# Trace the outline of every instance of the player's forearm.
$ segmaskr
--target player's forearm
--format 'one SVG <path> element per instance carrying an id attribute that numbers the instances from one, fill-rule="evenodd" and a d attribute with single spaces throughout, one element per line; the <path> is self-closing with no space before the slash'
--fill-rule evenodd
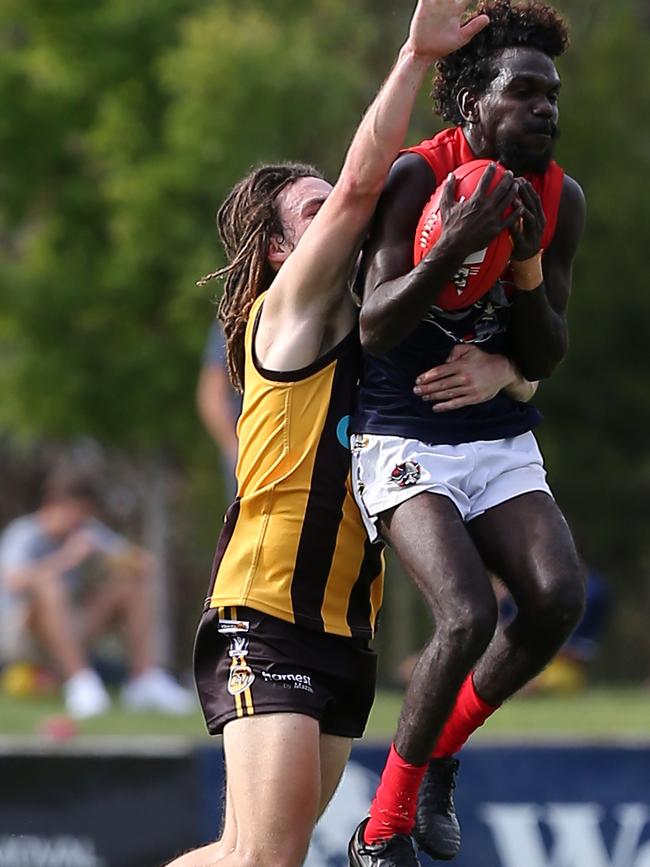
<path id="1" fill-rule="evenodd" d="M 396 63 L 385 83 L 364 117 L 349 148 L 339 181 L 347 186 L 349 190 L 360 196 L 379 197 L 390 168 L 404 142 L 417 95 L 434 58 L 422 56 L 414 52 L 407 41 L 401 50 Z"/>
<path id="2" fill-rule="evenodd" d="M 409 272 L 400 277 L 366 288 L 366 295 L 360 315 L 360 331 L 362 344 L 369 353 L 379 355 L 387 352 L 408 336 L 422 320 L 435 302 L 437 295 L 457 271 L 463 260 L 463 254 L 441 242 L 430 255 Z"/>
<path id="3" fill-rule="evenodd" d="M 410 24 L 408 37 L 389 76 L 379 94 L 362 122 L 349 153 L 344 171 L 349 182 L 364 194 L 379 196 L 386 174 L 405 138 L 410 117 L 418 91 L 430 66 L 437 60 L 453 52 L 469 41 L 489 23 L 489 18 L 484 14 L 473 16 L 470 21 L 463 23 L 463 15 L 470 0 L 418 0 Z"/>
<path id="4" fill-rule="evenodd" d="M 513 300 L 511 325 L 514 347 L 514 354 L 519 368 L 524 378 L 532 382 L 550 377 L 557 366 L 565 356 L 568 348 L 568 330 L 565 317 L 555 311 L 550 304 L 547 295 L 545 284 L 541 283 L 538 287 L 531 291 L 517 291 Z"/>

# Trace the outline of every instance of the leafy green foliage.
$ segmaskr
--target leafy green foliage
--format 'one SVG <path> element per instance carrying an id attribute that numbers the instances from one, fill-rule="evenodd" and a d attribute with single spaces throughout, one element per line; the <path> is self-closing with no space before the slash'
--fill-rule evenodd
<path id="1" fill-rule="evenodd" d="M 289 4 L 178 2 L 132 4 L 119 0 L 90 4 L 41 4 L 35 1 L 5 6 L 0 23 L 5 48 L 0 66 L 0 91 L 9 109 L 0 128 L 1 233 L 4 247 L 0 268 L 2 309 L 7 317 L 3 352 L 11 362 L 0 384 L 12 399 L 3 402 L 4 423 L 37 434 L 68 436 L 84 431 L 114 443 L 146 445 L 172 444 L 183 452 L 197 436 L 193 397 L 200 348 L 213 312 L 208 292 L 196 288 L 195 279 L 215 266 L 219 256 L 211 224 L 213 212 L 233 181 L 258 160 L 310 157 L 334 175 L 351 131 L 350 121 L 358 112 L 368 74 L 362 61 L 369 34 L 362 18 L 340 3 L 322 0 L 289 16 Z"/>

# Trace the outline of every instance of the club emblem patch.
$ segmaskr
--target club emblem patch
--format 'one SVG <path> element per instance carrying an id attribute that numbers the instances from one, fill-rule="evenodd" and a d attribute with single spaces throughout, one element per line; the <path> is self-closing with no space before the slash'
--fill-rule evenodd
<path id="1" fill-rule="evenodd" d="M 248 653 L 248 640 L 244 637 L 239 636 L 231 638 L 229 651 L 229 656 L 234 659 L 241 657 L 245 657 Z"/>
<path id="2" fill-rule="evenodd" d="M 391 473 L 389 481 L 401 488 L 404 488 L 416 484 L 420 478 L 421 470 L 419 463 L 412 461 L 407 461 L 403 463 L 396 465 Z"/>
<path id="3" fill-rule="evenodd" d="M 239 663 L 231 666 L 227 688 L 228 692 L 233 696 L 239 695 L 251 686 L 255 680 L 255 675 L 250 667 L 244 663 Z"/>

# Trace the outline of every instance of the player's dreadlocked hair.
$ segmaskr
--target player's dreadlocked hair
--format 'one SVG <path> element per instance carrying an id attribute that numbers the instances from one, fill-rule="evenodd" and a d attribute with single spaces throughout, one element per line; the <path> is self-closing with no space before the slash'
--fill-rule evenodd
<path id="1" fill-rule="evenodd" d="M 490 24 L 463 47 L 437 62 L 432 94 L 438 115 L 459 126 L 464 122 L 457 101 L 459 92 L 466 87 L 476 94 L 482 94 L 498 73 L 491 62 L 493 54 L 500 49 L 519 46 L 535 48 L 553 58 L 562 55 L 569 45 L 569 37 L 566 23 L 560 14 L 550 6 L 535 2 L 514 3 L 509 0 L 481 0 L 470 17 L 485 13 L 490 17 Z"/>
<path id="2" fill-rule="evenodd" d="M 273 165 L 264 165 L 255 169 L 234 187 L 217 213 L 217 227 L 228 261 L 226 266 L 202 278 L 197 285 L 203 285 L 213 278 L 224 278 L 224 290 L 217 314 L 223 323 L 227 347 L 227 360 L 229 375 L 233 386 L 239 391 L 243 391 L 244 353 L 244 335 L 251 307 L 256 298 L 269 287 L 275 274 L 268 261 L 269 244 L 274 234 L 284 240 L 284 231 L 276 205 L 276 198 L 279 192 L 296 180 L 303 177 L 323 177 L 316 169 L 308 165 L 293 162 Z"/>

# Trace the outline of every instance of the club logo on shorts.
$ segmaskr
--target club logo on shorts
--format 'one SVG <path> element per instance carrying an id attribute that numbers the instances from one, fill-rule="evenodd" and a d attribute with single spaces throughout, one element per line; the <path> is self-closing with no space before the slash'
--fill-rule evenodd
<path id="1" fill-rule="evenodd" d="M 420 478 L 421 470 L 419 463 L 412 461 L 407 461 L 403 463 L 396 465 L 391 473 L 389 481 L 401 488 L 404 488 L 416 484 Z"/>
<path id="2" fill-rule="evenodd" d="M 241 636 L 231 638 L 229 656 L 232 658 L 245 657 L 248 653 L 248 639 Z"/>
<path id="3" fill-rule="evenodd" d="M 230 670 L 227 688 L 228 692 L 233 696 L 239 695 L 251 686 L 255 680 L 255 675 L 250 667 L 243 662 L 238 664 L 233 664 Z"/>

